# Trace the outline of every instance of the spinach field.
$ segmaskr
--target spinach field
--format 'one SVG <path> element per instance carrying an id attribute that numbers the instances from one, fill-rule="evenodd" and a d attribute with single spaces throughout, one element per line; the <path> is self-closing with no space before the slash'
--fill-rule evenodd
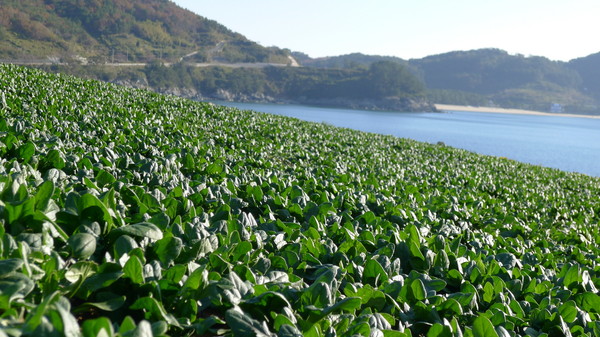
<path id="1" fill-rule="evenodd" d="M 0 336 L 341 336 L 390 337 L 413 336 L 600 336 L 600 228 L 600 180 L 446 147 L 212 105 L 2 64 L 0 74 Z"/>

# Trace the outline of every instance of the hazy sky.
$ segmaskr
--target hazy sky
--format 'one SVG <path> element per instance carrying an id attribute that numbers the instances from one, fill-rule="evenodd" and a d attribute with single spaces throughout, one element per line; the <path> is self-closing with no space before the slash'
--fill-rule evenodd
<path id="1" fill-rule="evenodd" d="M 278 0 L 173 0 L 179 5 L 218 22 L 264 46 L 276 46 L 306 53 L 312 57 L 332 56 L 358 52 L 367 54 L 397 56 L 405 59 L 416 58 L 457 50 L 467 50 L 483 48 L 500 48 L 512 54 L 536 55 L 564 61 L 600 52 L 600 40 L 596 37 L 600 30 L 600 1 L 596 0 L 370 0 L 306 0 L 300 1 Z"/>

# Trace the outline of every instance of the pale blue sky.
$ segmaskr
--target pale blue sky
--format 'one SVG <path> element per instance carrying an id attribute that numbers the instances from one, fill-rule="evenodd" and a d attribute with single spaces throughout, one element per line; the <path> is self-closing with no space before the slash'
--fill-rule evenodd
<path id="1" fill-rule="evenodd" d="M 367 54 L 397 56 L 406 59 L 417 58 L 457 50 L 466 50 L 491 47 L 503 49 L 513 54 L 544 56 L 554 60 L 564 61 L 600 52 L 600 41 L 597 36 L 600 31 L 600 1 L 596 0 L 366 0 L 307 0 L 299 1 L 277 0 L 173 0 L 179 5 L 218 22 L 256 42 L 266 46 L 276 46 L 306 53 L 312 57 L 332 56 L 358 52 Z"/>

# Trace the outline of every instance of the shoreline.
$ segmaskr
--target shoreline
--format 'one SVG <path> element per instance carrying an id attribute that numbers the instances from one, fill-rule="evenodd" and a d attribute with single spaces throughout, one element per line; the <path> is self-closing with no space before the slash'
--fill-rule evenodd
<path id="1" fill-rule="evenodd" d="M 600 119 L 600 115 L 590 115 L 567 113 L 553 113 L 529 110 L 519 109 L 509 109 L 494 107 L 470 106 L 453 105 L 445 104 L 434 104 L 437 110 L 444 112 L 453 111 L 477 112 L 488 113 L 514 114 L 529 115 L 549 116 L 568 117 L 576 117 L 585 118 Z"/>

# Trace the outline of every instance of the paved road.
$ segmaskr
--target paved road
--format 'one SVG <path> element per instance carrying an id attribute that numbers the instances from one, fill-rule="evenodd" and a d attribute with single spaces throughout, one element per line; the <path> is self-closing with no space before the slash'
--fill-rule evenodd
<path id="1" fill-rule="evenodd" d="M 207 51 L 208 58 L 209 62 L 199 63 L 191 63 L 185 62 L 185 59 L 194 56 L 201 51 L 198 50 L 185 55 L 179 59 L 179 63 L 181 63 L 197 67 L 209 67 L 214 66 L 236 68 L 263 68 L 272 66 L 277 67 L 283 67 L 287 66 L 296 67 L 300 66 L 292 56 L 288 56 L 289 60 L 289 64 L 273 63 L 225 63 L 212 61 L 213 55 L 221 51 L 226 44 L 226 41 L 221 41 L 212 48 Z M 30 65 L 34 66 L 49 65 L 68 65 L 68 63 L 61 63 L 56 60 L 50 60 L 44 59 L 42 60 L 0 60 L 0 63 L 10 63 L 20 65 Z M 115 63 L 93 64 L 91 65 L 102 65 L 114 67 L 145 67 L 148 63 L 128 63 Z M 171 66 L 177 63 L 165 62 L 164 66 Z"/>
<path id="2" fill-rule="evenodd" d="M 277 67 L 283 67 L 287 66 L 298 67 L 297 63 L 292 62 L 290 65 L 278 63 L 224 63 L 218 62 L 196 63 L 191 63 L 183 62 L 183 64 L 190 65 L 196 67 L 209 67 L 214 66 L 236 68 L 263 68 L 272 66 Z M 0 60 L 0 63 L 7 63 L 19 65 L 29 65 L 33 66 L 52 65 L 68 65 L 68 63 L 45 62 L 10 60 Z M 105 63 L 103 64 L 87 64 L 91 66 L 96 65 L 101 65 L 113 67 L 143 67 L 148 65 L 148 63 Z M 162 63 L 169 67 L 177 63 Z"/>

